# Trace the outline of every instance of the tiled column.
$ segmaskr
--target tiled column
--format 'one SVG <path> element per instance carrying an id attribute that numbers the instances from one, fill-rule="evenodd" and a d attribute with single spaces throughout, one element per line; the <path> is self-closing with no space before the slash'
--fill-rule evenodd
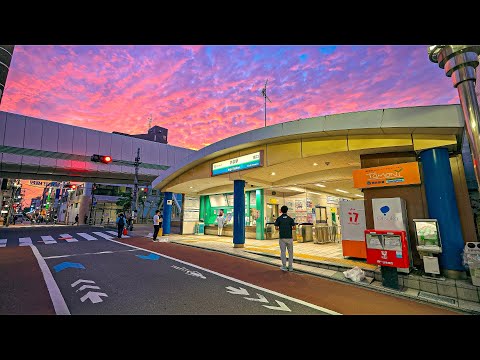
<path id="1" fill-rule="evenodd" d="M 244 247 L 245 239 L 245 195 L 244 191 L 245 185 L 245 180 L 234 180 L 234 202 L 233 225 L 233 239 L 234 247 Z"/>
<path id="2" fill-rule="evenodd" d="M 448 149 L 444 148 L 435 148 L 422 151 L 420 155 L 423 171 L 423 177 L 425 188 L 428 209 L 430 218 L 437 219 L 440 233 L 440 237 L 442 245 L 442 252 L 439 257 L 439 262 L 442 273 L 449 277 L 456 278 L 460 278 L 465 277 L 465 270 L 462 264 L 461 254 L 464 247 L 464 243 L 458 210 L 449 158 Z"/>
<path id="3" fill-rule="evenodd" d="M 172 199 L 173 195 L 172 192 L 164 192 L 164 196 L 163 217 L 163 235 L 167 235 L 170 234 L 171 224 L 172 203 Z"/>
<path id="4" fill-rule="evenodd" d="M 265 230 L 264 211 L 264 189 L 259 189 L 257 190 L 256 191 L 256 208 L 259 213 L 259 217 L 256 221 L 256 238 L 257 240 L 261 240 L 265 239 L 265 235 L 264 228 Z"/>

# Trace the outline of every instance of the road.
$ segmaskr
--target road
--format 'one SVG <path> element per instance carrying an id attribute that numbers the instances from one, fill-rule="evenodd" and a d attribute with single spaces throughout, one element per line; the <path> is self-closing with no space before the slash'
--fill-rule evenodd
<path id="1" fill-rule="evenodd" d="M 170 243 L 155 243 L 145 238 L 116 238 L 115 232 L 98 227 L 78 226 L 46 227 L 3 229 L 0 232 L 0 264 L 0 314 L 28 313 L 53 314 L 199 314 L 264 315 L 383 314 L 456 314 L 450 310 L 397 297 L 297 272 L 287 273 L 281 271 L 275 266 L 259 263 L 236 257 Z"/>

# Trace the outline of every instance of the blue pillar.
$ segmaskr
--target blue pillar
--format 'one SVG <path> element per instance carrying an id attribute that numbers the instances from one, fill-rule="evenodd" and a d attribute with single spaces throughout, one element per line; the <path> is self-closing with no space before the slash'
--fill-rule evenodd
<path id="1" fill-rule="evenodd" d="M 430 219 L 431 218 L 437 219 L 439 227 L 442 246 L 442 252 L 439 257 L 439 262 L 441 270 L 465 271 L 462 261 L 461 256 L 464 246 L 462 231 L 458 210 L 448 152 L 447 148 L 435 148 L 422 151 L 420 155 L 423 171 L 423 176 Z"/>
<path id="2" fill-rule="evenodd" d="M 171 224 L 172 203 L 172 199 L 173 195 L 172 192 L 164 192 L 163 221 L 163 235 L 167 235 L 170 234 Z"/>
<path id="3" fill-rule="evenodd" d="M 233 239 L 234 247 L 244 247 L 245 239 L 245 195 L 244 191 L 245 185 L 245 180 L 234 180 L 234 202 L 233 225 Z"/>

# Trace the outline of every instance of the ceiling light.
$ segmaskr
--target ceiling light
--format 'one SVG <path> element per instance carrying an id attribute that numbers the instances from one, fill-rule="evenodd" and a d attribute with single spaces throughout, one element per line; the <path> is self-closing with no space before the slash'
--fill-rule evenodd
<path id="1" fill-rule="evenodd" d="M 338 189 L 336 189 L 336 191 L 344 193 L 349 193 L 349 192 L 344 190 Z"/>
<path id="2" fill-rule="evenodd" d="M 317 166 L 319 164 L 317 163 L 313 163 L 313 166 Z"/>
<path id="3" fill-rule="evenodd" d="M 314 184 L 319 187 L 324 187 L 322 188 L 327 187 L 325 185 L 321 184 Z"/>
<path id="4" fill-rule="evenodd" d="M 194 188 L 192 187 L 194 186 L 190 186 L 190 189 Z"/>
<path id="5" fill-rule="evenodd" d="M 315 192 L 308 190 L 307 193 L 309 193 L 319 195 L 321 196 L 324 195 L 324 194 L 316 192 Z"/>
<path id="6" fill-rule="evenodd" d="M 271 174 L 272 176 L 275 175 L 275 172 L 272 172 Z"/>
<path id="7" fill-rule="evenodd" d="M 355 196 L 359 197 L 363 197 L 361 198 L 365 197 L 363 195 L 355 194 Z"/>

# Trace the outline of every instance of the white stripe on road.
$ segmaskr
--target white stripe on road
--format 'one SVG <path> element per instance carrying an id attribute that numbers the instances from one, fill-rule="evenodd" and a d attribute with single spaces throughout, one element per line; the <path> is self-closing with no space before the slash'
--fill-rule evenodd
<path id="1" fill-rule="evenodd" d="M 58 242 L 54 240 L 52 236 L 41 236 L 42 239 L 45 244 L 53 244 Z"/>
<path id="2" fill-rule="evenodd" d="M 118 234 L 118 232 L 112 231 L 104 231 L 107 233 L 114 235 L 116 237 Z M 129 236 L 127 235 L 123 235 L 122 233 L 122 238 L 129 238 Z"/>
<path id="3" fill-rule="evenodd" d="M 79 241 L 71 236 L 72 235 L 67 234 L 60 234 L 61 240 L 64 240 L 68 242 L 76 242 Z"/>
<path id="4" fill-rule="evenodd" d="M 31 244 L 31 248 L 37 260 L 41 270 L 49 293 L 56 313 L 58 315 L 70 315 L 70 312 L 60 291 L 57 284 L 54 279 L 48 266 L 45 261 L 40 254 L 36 246 L 32 245 Z"/>
<path id="5" fill-rule="evenodd" d="M 44 257 L 44 259 L 48 259 L 59 258 L 74 256 L 89 255 L 104 254 L 108 254 L 120 252 L 125 252 L 138 251 L 138 249 L 131 249 L 127 250 L 111 251 L 106 251 L 91 253 L 72 254 L 66 255 L 61 255 L 46 257 Z"/>
<path id="6" fill-rule="evenodd" d="M 320 306 L 309 303 L 299 299 L 293 298 L 287 295 L 282 294 L 247 282 L 222 274 L 199 266 L 179 259 L 174 258 L 164 254 L 121 242 L 116 240 L 111 239 L 110 241 L 134 248 L 150 252 L 158 255 L 196 268 L 216 275 L 223 278 L 228 279 L 241 284 L 260 290 L 291 301 L 314 309 L 319 310 L 332 315 L 342 315 L 342 314 L 329 309 L 324 308 Z"/>
<path id="7" fill-rule="evenodd" d="M 94 234 L 108 240 L 111 240 L 113 237 L 111 235 L 105 234 L 101 232 L 93 232 L 93 234 Z"/>
<path id="8" fill-rule="evenodd" d="M 32 245 L 32 241 L 30 237 L 25 237 L 23 238 L 19 238 L 19 246 L 27 246 Z"/>
<path id="9" fill-rule="evenodd" d="M 76 234 L 86 239 L 87 240 L 91 241 L 92 240 L 96 240 L 98 239 L 86 233 L 78 233 Z"/>
<path id="10" fill-rule="evenodd" d="M 6 247 L 7 241 L 7 239 L 0 239 L 0 247 Z"/>

